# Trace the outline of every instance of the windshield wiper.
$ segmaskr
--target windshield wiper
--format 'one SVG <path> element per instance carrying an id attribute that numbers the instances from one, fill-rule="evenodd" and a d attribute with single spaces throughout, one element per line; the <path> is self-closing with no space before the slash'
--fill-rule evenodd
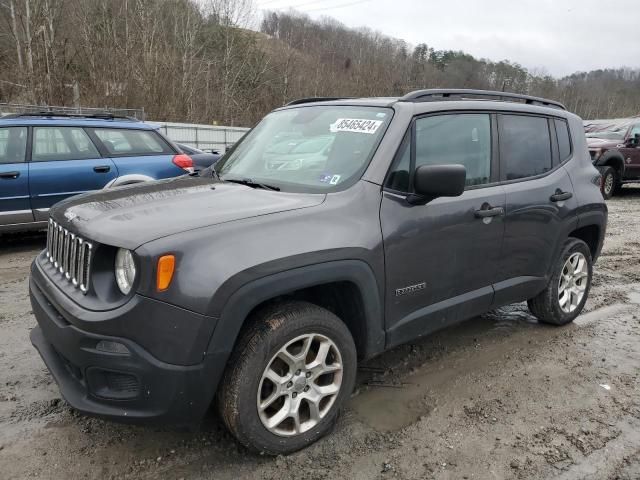
<path id="1" fill-rule="evenodd" d="M 258 182 L 254 182 L 251 178 L 246 178 L 242 179 L 221 179 L 226 182 L 236 183 L 248 186 L 252 188 L 257 188 L 276 191 L 280 191 L 279 187 L 271 185 Z"/>
<path id="2" fill-rule="evenodd" d="M 206 176 L 210 176 L 219 180 L 220 180 L 220 178 L 216 171 L 213 164 L 212 166 L 207 167 L 204 169 L 193 172 L 195 173 L 191 176 L 200 176 L 204 177 Z"/>

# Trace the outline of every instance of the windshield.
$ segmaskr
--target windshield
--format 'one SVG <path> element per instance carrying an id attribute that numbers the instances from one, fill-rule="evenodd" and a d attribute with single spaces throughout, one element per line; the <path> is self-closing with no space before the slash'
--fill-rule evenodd
<path id="1" fill-rule="evenodd" d="M 585 125 L 586 137 L 589 138 L 598 138 L 614 140 L 623 140 L 630 124 L 629 120 L 620 122 L 608 123 L 594 123 Z"/>
<path id="2" fill-rule="evenodd" d="M 273 112 L 266 117 L 235 146 L 233 150 L 216 165 L 216 170 L 221 180 L 243 180 L 275 186 L 285 191 L 312 192 L 321 192 L 333 190 L 358 178 L 366 168 L 393 114 L 392 109 L 384 108 L 340 106 L 308 106 Z"/>

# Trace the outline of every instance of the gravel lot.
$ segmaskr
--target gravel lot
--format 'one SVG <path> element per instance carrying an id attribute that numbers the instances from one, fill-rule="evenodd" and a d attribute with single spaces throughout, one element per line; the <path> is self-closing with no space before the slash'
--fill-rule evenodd
<path id="1" fill-rule="evenodd" d="M 270 458 L 249 454 L 237 445 L 212 414 L 198 432 L 121 425 L 83 417 L 68 407 L 27 336 L 35 323 L 27 293 L 29 263 L 44 244 L 43 234 L 0 237 L 0 478 L 112 478 L 257 479 L 392 478 L 483 479 L 487 478 L 640 479 L 640 188 L 624 188 L 624 194 L 609 201 L 609 228 L 603 254 L 596 266 L 594 283 L 585 314 L 565 329 L 538 325 L 523 305 L 515 305 L 469 321 L 421 341 L 395 349 L 361 367 L 359 387 L 333 433 L 310 448 L 288 457 Z"/>

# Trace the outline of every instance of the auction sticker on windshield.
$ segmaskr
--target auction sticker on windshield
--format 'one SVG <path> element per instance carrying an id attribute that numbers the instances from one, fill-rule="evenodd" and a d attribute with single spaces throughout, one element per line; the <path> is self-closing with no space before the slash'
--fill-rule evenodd
<path id="1" fill-rule="evenodd" d="M 374 134 L 383 122 L 380 120 L 358 119 L 350 118 L 338 118 L 336 122 L 330 125 L 330 130 L 332 133 L 341 132 L 349 132 L 370 134 Z"/>

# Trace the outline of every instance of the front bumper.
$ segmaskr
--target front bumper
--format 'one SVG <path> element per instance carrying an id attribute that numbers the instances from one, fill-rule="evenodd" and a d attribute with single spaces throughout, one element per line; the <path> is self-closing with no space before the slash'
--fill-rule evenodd
<path id="1" fill-rule="evenodd" d="M 59 386 L 62 395 L 71 406 L 85 414 L 127 422 L 147 422 L 192 425 L 199 422 L 209 408 L 226 363 L 226 356 L 222 354 L 205 355 L 201 363 L 184 366 L 166 363 L 156 358 L 137 343 L 125 337 L 93 333 L 74 325 L 68 310 L 61 305 L 63 298 L 41 285 L 43 279 L 32 272 L 30 283 L 30 296 L 34 314 L 39 325 L 32 330 L 30 337 Z M 113 353 L 96 349 L 99 341 L 116 342 L 125 346 L 129 353 Z M 101 312 L 107 322 L 112 319 L 114 312 Z"/>

